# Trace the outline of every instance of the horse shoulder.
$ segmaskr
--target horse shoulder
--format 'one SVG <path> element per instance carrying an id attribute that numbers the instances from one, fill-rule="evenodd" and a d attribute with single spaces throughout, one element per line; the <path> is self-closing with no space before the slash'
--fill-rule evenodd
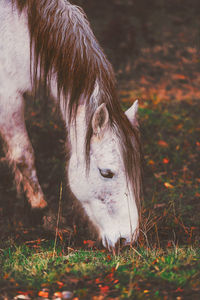
<path id="1" fill-rule="evenodd" d="M 12 6 L 11 1 L 6 1 L 4 0 L 0 2 L 0 76 L 1 88 L 8 92 L 9 90 L 16 91 L 27 91 L 30 87 L 30 41 L 27 21 L 27 17 L 25 11 L 19 14 L 17 10 Z M 3 92 L 1 89 L 1 95 Z"/>

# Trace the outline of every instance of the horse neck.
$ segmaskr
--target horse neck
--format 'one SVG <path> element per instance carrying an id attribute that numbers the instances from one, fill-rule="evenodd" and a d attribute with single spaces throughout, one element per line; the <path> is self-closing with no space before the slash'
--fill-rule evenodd
<path id="1" fill-rule="evenodd" d="M 86 130 L 85 111 L 85 105 L 79 105 L 77 112 L 76 117 L 71 123 L 72 124 L 68 124 L 69 141 L 71 146 L 71 153 L 76 153 L 76 154 L 81 160 L 84 159 L 85 155 L 85 146 Z"/>

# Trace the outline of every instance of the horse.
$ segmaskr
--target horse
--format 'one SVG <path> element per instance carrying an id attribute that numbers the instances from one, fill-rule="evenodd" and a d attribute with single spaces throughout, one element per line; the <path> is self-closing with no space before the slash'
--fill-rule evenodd
<path id="1" fill-rule="evenodd" d="M 36 92 L 42 84 L 47 99 L 51 96 L 60 110 L 66 129 L 70 155 L 69 160 L 66 164 L 66 175 L 71 192 L 81 205 L 85 213 L 89 218 L 104 246 L 111 250 L 122 239 L 126 245 L 137 240 L 140 216 L 141 182 L 141 157 L 139 128 L 137 118 L 138 104 L 137 100 L 124 114 L 118 98 L 114 72 L 112 67 L 94 35 L 89 22 L 83 10 L 79 7 L 70 3 L 66 0 L 1 0 L 0 5 L 0 132 L 5 144 L 6 156 L 13 169 L 18 190 L 23 190 L 32 209 L 43 209 L 48 206 L 37 177 L 34 160 L 34 153 L 25 127 L 24 114 L 25 101 L 23 96 L 26 91 Z"/>

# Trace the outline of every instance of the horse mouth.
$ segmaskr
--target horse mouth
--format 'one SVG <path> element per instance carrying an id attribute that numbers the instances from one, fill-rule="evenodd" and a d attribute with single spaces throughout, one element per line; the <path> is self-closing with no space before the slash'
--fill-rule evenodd
<path id="1" fill-rule="evenodd" d="M 119 238 L 116 243 L 113 244 L 109 239 L 105 238 L 104 237 L 103 244 L 109 251 L 113 253 L 113 255 L 119 254 L 120 252 L 120 250 L 124 249 L 126 247 L 130 247 L 132 245 L 132 241 L 131 243 L 130 239 L 124 238 Z"/>

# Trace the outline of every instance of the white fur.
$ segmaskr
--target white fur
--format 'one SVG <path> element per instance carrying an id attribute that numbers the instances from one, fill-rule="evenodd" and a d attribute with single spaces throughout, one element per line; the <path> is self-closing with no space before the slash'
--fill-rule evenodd
<path id="1" fill-rule="evenodd" d="M 76 121 L 77 125 L 76 130 L 73 124 L 69 129 L 69 138 L 71 145 L 71 154 L 68 171 L 68 175 L 70 187 L 74 195 L 81 203 L 86 213 L 98 231 L 104 245 L 110 248 L 114 247 L 119 238 L 125 238 L 127 242 L 131 242 L 137 237 L 138 217 L 138 213 L 133 193 L 130 192 L 125 173 L 123 162 L 120 151 L 120 141 L 113 131 L 109 126 L 104 126 L 99 135 L 95 133 L 91 140 L 90 167 L 88 174 L 86 173 L 85 156 L 85 137 L 86 133 L 85 120 L 85 110 L 84 105 L 79 107 Z M 27 134 L 24 121 L 24 100 L 22 96 L 23 92 L 31 89 L 30 66 L 30 41 L 26 13 L 23 12 L 19 15 L 15 8 L 12 8 L 11 1 L 5 0 L 1 0 L 0 5 L 0 132 L 4 139 L 7 146 L 7 155 L 10 162 L 14 167 L 17 179 L 23 185 L 29 201 L 32 207 L 45 207 L 46 203 L 36 175 L 34 164 L 34 153 Z M 114 174 L 113 178 L 105 178 L 101 176 L 99 169 L 110 169 Z M 68 124 L 65 111 L 63 105 L 64 101 L 61 98 L 60 105 L 62 114 L 67 126 Z M 92 98 L 97 99 L 99 94 L 99 87 L 97 82 L 95 88 Z M 52 82 L 52 92 L 56 100 L 56 82 Z M 132 122 L 135 118 L 136 111 L 135 107 L 129 117 Z M 74 7 L 74 11 L 78 14 L 78 10 Z"/>

